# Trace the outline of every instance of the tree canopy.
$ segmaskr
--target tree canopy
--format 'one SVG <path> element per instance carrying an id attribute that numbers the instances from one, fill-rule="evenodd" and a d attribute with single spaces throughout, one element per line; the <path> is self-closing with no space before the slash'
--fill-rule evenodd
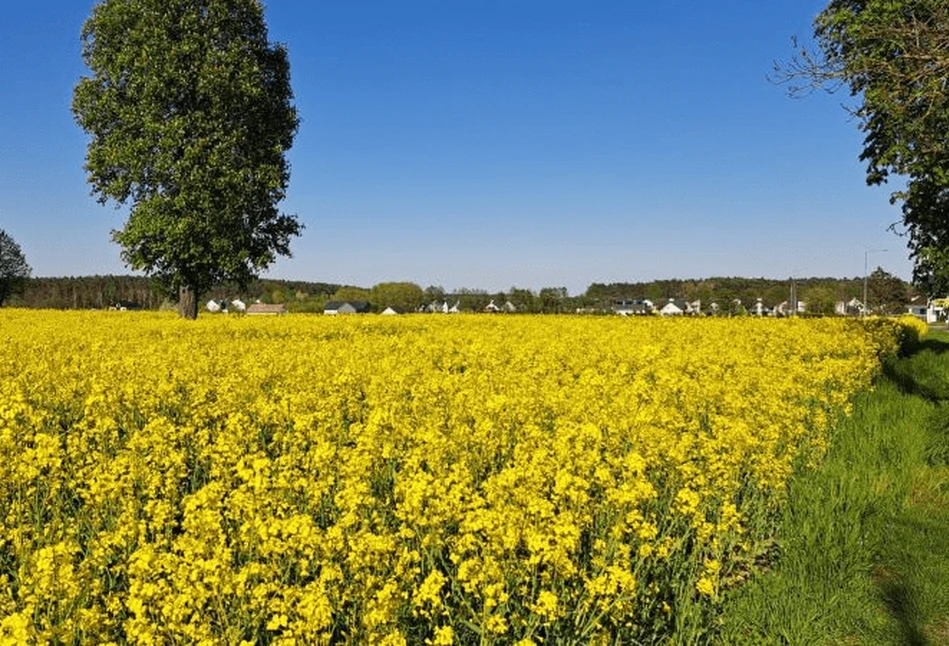
<path id="1" fill-rule="evenodd" d="M 31 275 L 31 270 L 20 247 L 6 231 L 0 229 L 0 307 L 11 294 L 22 288 L 23 282 Z"/>
<path id="2" fill-rule="evenodd" d="M 835 314 L 837 299 L 835 292 L 830 288 L 821 286 L 817 286 L 806 289 L 802 293 L 802 301 L 806 303 L 806 310 L 808 314 L 814 314 L 824 316 Z"/>
<path id="3" fill-rule="evenodd" d="M 875 313 L 890 315 L 905 313 L 906 309 L 906 303 L 910 300 L 907 285 L 897 277 L 885 271 L 881 267 L 877 267 L 867 278 L 868 290 L 867 302 L 865 306 Z"/>
<path id="4" fill-rule="evenodd" d="M 905 189 L 892 193 L 891 202 L 901 202 L 904 225 L 915 264 L 914 281 L 931 293 L 949 291 L 949 136 L 949 12 L 949 4 L 944 0 L 832 0 L 814 21 L 817 51 L 804 50 L 787 65 L 779 66 L 780 79 L 790 81 L 793 93 L 807 88 L 847 88 L 859 101 L 854 113 L 865 136 L 861 160 L 867 163 L 866 179 L 870 185 L 885 183 L 892 174 L 905 178 Z"/>
<path id="5" fill-rule="evenodd" d="M 425 293 L 420 286 L 411 282 L 404 281 L 400 282 L 381 282 L 372 287 L 369 300 L 379 310 L 389 307 L 401 308 L 406 311 L 415 311 L 425 303 Z"/>
<path id="6" fill-rule="evenodd" d="M 127 264 L 156 278 L 171 295 L 179 295 L 182 316 L 196 317 L 198 295 L 221 281 L 249 282 L 281 255 L 290 255 L 289 242 L 303 228 L 295 216 L 280 213 L 276 206 L 285 196 L 290 171 L 285 157 L 299 124 L 290 84 L 287 49 L 269 41 L 261 3 L 257 0 L 104 0 L 94 7 L 82 30 L 83 58 L 92 75 L 82 78 L 75 87 L 72 106 L 77 122 L 90 135 L 85 166 L 93 193 L 101 203 L 131 204 L 125 228 L 113 232 L 113 239 L 123 247 L 122 256 Z"/>

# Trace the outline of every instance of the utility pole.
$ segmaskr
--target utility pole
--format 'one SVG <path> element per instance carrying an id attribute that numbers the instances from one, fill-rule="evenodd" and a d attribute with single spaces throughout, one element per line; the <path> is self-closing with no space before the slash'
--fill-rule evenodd
<path id="1" fill-rule="evenodd" d="M 790 308 L 789 316 L 796 316 L 798 308 L 797 300 L 796 287 L 796 283 L 793 277 L 789 277 L 790 285 Z"/>

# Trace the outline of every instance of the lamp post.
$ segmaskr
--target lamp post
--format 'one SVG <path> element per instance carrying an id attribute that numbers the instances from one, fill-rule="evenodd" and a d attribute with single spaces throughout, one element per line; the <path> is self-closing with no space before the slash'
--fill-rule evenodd
<path id="1" fill-rule="evenodd" d="M 887 252 L 887 249 L 872 249 L 865 251 L 865 269 L 864 274 L 863 297 L 863 317 L 867 314 L 869 309 L 868 304 L 868 258 L 871 253 L 880 253 Z"/>

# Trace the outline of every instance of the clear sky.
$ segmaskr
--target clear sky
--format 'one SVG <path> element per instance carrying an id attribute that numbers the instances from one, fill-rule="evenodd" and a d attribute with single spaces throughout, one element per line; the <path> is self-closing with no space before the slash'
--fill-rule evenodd
<path id="1" fill-rule="evenodd" d="M 288 46 L 295 100 L 302 122 L 290 156 L 293 174 L 283 210 L 297 214 L 307 227 L 292 245 L 293 259 L 279 259 L 266 276 L 369 286 L 381 281 L 404 280 L 451 289 L 565 286 L 575 295 L 592 282 L 631 282 L 661 278 L 862 276 L 867 250 L 871 263 L 908 280 L 912 271 L 904 239 L 887 230 L 901 215 L 887 200 L 892 187 L 866 188 L 859 156 L 863 136 L 841 105 L 850 101 L 846 93 L 792 99 L 766 78 L 775 60 L 790 57 L 792 36 L 808 37 L 811 19 L 825 4 L 817 0 L 623 1 L 270 0 L 266 13 L 271 38 Z M 0 22 L 0 226 L 20 243 L 36 276 L 127 273 L 109 233 L 123 224 L 125 210 L 99 205 L 90 195 L 83 168 L 86 138 L 69 113 L 72 88 L 83 72 L 79 33 L 92 1 L 48 0 L 42 3 L 8 2 Z"/>

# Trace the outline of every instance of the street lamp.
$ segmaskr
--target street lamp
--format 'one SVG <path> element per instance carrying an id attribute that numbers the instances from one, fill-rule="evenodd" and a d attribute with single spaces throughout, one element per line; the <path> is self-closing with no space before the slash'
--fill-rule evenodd
<path id="1" fill-rule="evenodd" d="M 887 252 L 887 249 L 873 249 L 865 251 L 865 266 L 863 292 L 863 314 L 865 317 L 869 310 L 868 303 L 868 258 L 871 253 L 880 253 Z"/>

